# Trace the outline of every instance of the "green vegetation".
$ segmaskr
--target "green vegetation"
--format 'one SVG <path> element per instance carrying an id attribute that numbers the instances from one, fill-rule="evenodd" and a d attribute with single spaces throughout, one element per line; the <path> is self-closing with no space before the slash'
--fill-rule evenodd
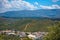
<path id="1" fill-rule="evenodd" d="M 56 23 L 58 24 L 48 28 L 49 32 L 48 33 L 44 38 L 43 40 L 60 40 L 60 23 L 58 22 Z"/>
<path id="2" fill-rule="evenodd" d="M 19 40 L 21 39 L 17 36 L 11 35 L 0 35 L 0 40 Z"/>
<path id="3" fill-rule="evenodd" d="M 9 19 L 5 18 L 0 18 L 0 30 L 6 30 L 7 29 L 14 30 L 27 31 L 31 32 L 40 31 L 45 31 L 43 32 L 48 31 L 48 33 L 46 36 L 45 35 L 43 40 L 60 40 L 60 21 L 54 20 L 55 21 L 48 19 L 37 19 L 25 18 L 27 19 L 23 18 L 21 19 L 17 19 L 7 18 Z M 10 36 L 6 35 L 0 35 L 0 40 L 19 40 L 23 39 L 24 40 L 32 40 L 28 38 L 21 38 L 17 36 L 11 35 Z M 26 28 L 26 29 L 25 30 L 25 28 Z"/>
<path id="4" fill-rule="evenodd" d="M 25 38 L 20 38 L 19 36 L 11 35 L 6 35 L 2 34 L 4 35 L 0 34 L 0 40 L 33 40 L 28 38 L 29 37 Z"/>
<path id="5" fill-rule="evenodd" d="M 14 29 L 15 30 L 26 31 L 34 32 L 35 31 L 47 31 L 47 27 L 51 26 L 56 22 L 49 19 L 41 19 L 37 18 L 39 19 L 27 18 L 16 19 L 10 18 L 0 18 L 0 30 L 4 30 L 8 29 L 13 30 Z M 23 29 L 25 28 L 27 24 L 29 24 L 26 29 L 26 30 Z M 33 29 L 34 29 L 34 30 L 33 31 Z"/>

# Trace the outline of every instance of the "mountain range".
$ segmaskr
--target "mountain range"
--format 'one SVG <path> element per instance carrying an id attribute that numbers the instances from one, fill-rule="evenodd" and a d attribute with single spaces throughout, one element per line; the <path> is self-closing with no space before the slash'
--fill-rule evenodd
<path id="1" fill-rule="evenodd" d="M 42 9 L 38 10 L 27 10 L 15 11 L 9 11 L 4 13 L 0 13 L 0 17 L 18 17 L 16 18 L 23 17 L 42 17 L 55 18 L 60 18 L 60 9 Z"/>

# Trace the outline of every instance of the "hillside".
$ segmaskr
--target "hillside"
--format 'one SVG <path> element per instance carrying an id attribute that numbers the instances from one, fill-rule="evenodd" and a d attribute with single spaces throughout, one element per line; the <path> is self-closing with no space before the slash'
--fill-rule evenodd
<path id="1" fill-rule="evenodd" d="M 16 18 L 25 17 L 43 17 L 54 18 L 52 19 L 56 18 L 60 18 L 60 9 L 42 9 L 38 10 L 27 10 L 15 11 L 9 11 L 4 13 L 0 13 L 0 17 L 18 17 Z"/>
<path id="2" fill-rule="evenodd" d="M 53 26 L 55 23 L 56 22 L 50 19 L 46 19 L 42 18 L 38 19 L 40 18 L 23 18 L 19 19 L 18 17 L 18 19 L 8 18 L 0 18 L 0 30 L 4 30 L 9 29 L 14 30 L 27 31 L 33 31 L 31 32 L 38 31 L 47 31 L 47 27 Z M 26 28 L 26 26 L 27 26 L 27 27 Z"/>

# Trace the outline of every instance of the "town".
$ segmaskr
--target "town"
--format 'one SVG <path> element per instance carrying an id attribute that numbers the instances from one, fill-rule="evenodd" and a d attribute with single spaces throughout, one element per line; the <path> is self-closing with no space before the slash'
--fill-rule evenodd
<path id="1" fill-rule="evenodd" d="M 0 34 L 12 35 L 19 36 L 20 38 L 24 38 L 28 37 L 30 39 L 35 40 L 39 39 L 37 40 L 42 40 L 44 36 L 48 34 L 48 32 L 39 32 L 41 31 L 35 32 L 24 32 L 12 30 L 2 30 L 1 29 Z"/>

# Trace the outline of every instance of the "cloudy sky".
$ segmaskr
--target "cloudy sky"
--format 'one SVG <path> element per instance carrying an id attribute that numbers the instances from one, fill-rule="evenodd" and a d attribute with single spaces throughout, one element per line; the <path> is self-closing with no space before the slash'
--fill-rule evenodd
<path id="1" fill-rule="evenodd" d="M 0 0 L 0 13 L 10 11 L 25 10 L 31 10 L 44 9 L 60 9 L 60 0 Z"/>

